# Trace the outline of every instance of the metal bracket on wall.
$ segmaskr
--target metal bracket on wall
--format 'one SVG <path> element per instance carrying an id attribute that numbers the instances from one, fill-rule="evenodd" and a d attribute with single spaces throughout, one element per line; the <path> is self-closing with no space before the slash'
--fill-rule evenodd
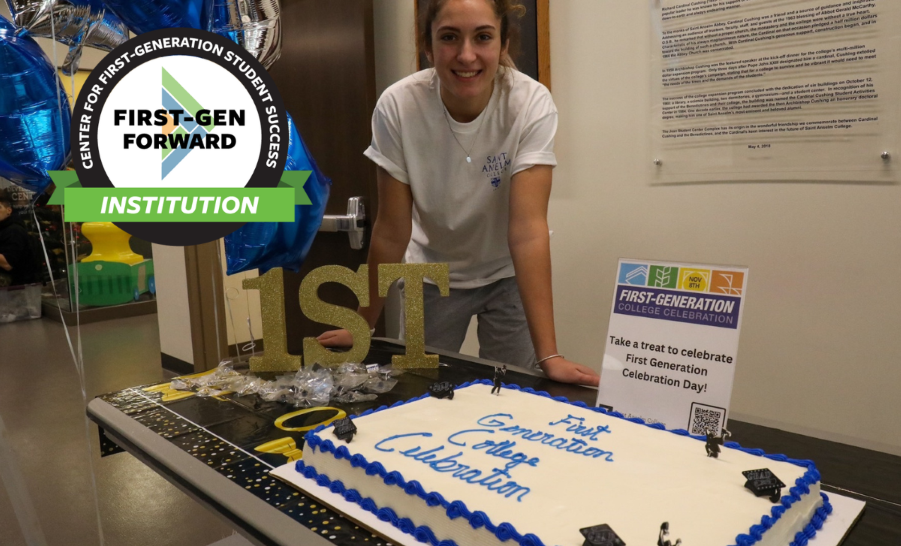
<path id="1" fill-rule="evenodd" d="M 347 215 L 324 215 L 319 231 L 324 232 L 348 232 L 351 249 L 358 250 L 363 249 L 363 237 L 365 229 L 365 208 L 362 197 L 352 197 L 348 199 L 347 211 Z"/>

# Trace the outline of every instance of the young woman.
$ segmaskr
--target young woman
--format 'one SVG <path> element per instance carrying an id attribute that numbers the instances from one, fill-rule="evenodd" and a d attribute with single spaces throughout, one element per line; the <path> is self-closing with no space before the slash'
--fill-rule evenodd
<path id="1" fill-rule="evenodd" d="M 434 67 L 411 75 L 384 91 L 373 115 L 373 140 L 365 155 L 378 165 L 379 206 L 368 259 L 372 271 L 381 263 L 449 263 L 451 296 L 441 298 L 435 285 L 424 285 L 426 345 L 457 351 L 461 347 L 472 316 L 478 316 L 480 357 L 521 366 L 541 368 L 549 378 L 563 382 L 598 385 L 597 373 L 558 354 L 554 327 L 547 211 L 555 159 L 553 144 L 557 123 L 557 111 L 548 89 L 513 68 L 508 52 L 517 35 L 513 19 L 525 10 L 514 0 L 431 0 L 419 16 L 418 43 Z M 372 274 L 371 306 L 358 311 L 374 326 L 384 304 L 377 297 L 377 282 Z M 353 342 L 347 330 L 324 332 L 318 339 L 326 346 L 347 346 Z"/>

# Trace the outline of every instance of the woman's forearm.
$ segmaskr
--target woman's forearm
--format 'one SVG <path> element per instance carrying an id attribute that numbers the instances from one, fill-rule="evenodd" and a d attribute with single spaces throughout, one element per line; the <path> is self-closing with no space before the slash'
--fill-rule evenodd
<path id="1" fill-rule="evenodd" d="M 365 318 L 372 328 L 377 321 L 383 308 L 385 298 L 379 296 L 378 287 L 378 265 L 384 263 L 401 263 L 409 241 L 409 234 L 399 234 L 391 233 L 391 230 L 387 230 L 376 221 L 371 239 L 367 262 L 369 270 L 369 285 L 370 305 L 366 307 L 358 307 L 358 313 Z"/>
<path id="2" fill-rule="evenodd" d="M 509 243 L 518 285 L 537 360 L 557 353 L 553 308 L 551 266 L 548 228 L 546 222 L 534 222 L 542 225 L 532 225 L 517 231 L 515 236 L 511 236 Z"/>

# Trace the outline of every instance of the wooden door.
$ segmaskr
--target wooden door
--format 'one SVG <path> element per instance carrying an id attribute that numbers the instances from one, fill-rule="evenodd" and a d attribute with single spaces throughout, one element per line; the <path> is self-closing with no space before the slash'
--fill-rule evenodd
<path id="1" fill-rule="evenodd" d="M 372 0 L 281 0 L 283 39 L 281 58 L 269 70 L 296 125 L 323 173 L 333 181 L 326 214 L 346 215 L 348 197 L 363 196 L 369 221 L 363 250 L 352 250 L 346 233 L 318 233 L 301 273 L 285 273 L 286 310 L 289 353 L 302 354 L 302 337 L 316 335 L 332 327 L 312 322 L 301 314 L 298 297 L 300 282 L 307 272 L 322 265 L 335 264 L 355 269 L 366 261 L 372 216 L 377 209 L 376 170 L 374 164 L 362 155 L 371 141 L 371 117 L 376 101 Z M 329 282 L 320 289 L 320 295 L 326 301 L 353 308 L 357 306 L 356 297 L 345 287 Z"/>
<path id="2" fill-rule="evenodd" d="M 333 327 L 312 322 L 301 314 L 298 294 L 300 283 L 307 272 L 323 265 L 340 265 L 356 270 L 367 258 L 369 236 L 377 203 L 375 166 L 362 155 L 371 141 L 371 117 L 376 101 L 372 0 L 281 0 L 282 47 L 280 59 L 269 69 L 286 107 L 322 172 L 333 181 L 326 214 L 345 215 L 349 197 L 363 197 L 367 215 L 367 230 L 363 250 L 352 250 L 346 233 L 319 233 L 300 273 L 285 272 L 285 301 L 289 353 L 302 354 L 302 337 L 317 335 Z M 194 348 L 194 371 L 213 369 L 233 348 L 227 344 L 224 286 L 219 283 L 222 273 L 217 242 L 185 248 L 192 341 Z M 330 282 L 320 288 L 320 296 L 326 301 L 356 309 L 357 301 L 351 290 Z M 383 336 L 384 328 L 381 320 L 377 332 Z M 257 338 L 257 350 L 264 349 Z"/>

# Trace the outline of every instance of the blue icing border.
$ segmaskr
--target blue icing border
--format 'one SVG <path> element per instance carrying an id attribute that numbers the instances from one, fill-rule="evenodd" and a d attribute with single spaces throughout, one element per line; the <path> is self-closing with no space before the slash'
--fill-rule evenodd
<path id="1" fill-rule="evenodd" d="M 426 492 L 417 480 L 406 481 L 399 471 L 389 471 L 378 461 L 369 462 L 362 454 L 351 455 L 346 445 L 336 446 L 331 440 L 320 438 L 317 434 L 328 427 L 321 425 L 305 435 L 305 441 L 311 448 L 332 454 L 337 459 L 347 459 L 353 467 L 364 467 L 367 475 L 379 475 L 387 485 L 397 485 L 408 494 L 420 497 L 429 506 L 442 506 L 451 520 L 462 516 L 475 529 L 483 527 L 492 532 L 501 541 L 514 540 L 521 546 L 546 546 L 535 534 L 520 534 L 511 523 L 504 522 L 496 526 L 483 511 L 472 511 L 461 501 L 447 501 L 439 492 Z M 790 458 L 781 454 L 767 454 L 762 450 L 742 447 L 736 442 L 726 442 L 723 446 L 758 456 L 807 468 L 807 470 L 771 510 L 770 515 L 764 515 L 760 523 L 751 526 L 749 532 L 736 537 L 734 546 L 752 546 L 762 539 L 763 534 L 771 528 L 793 504 L 801 500 L 802 496 L 810 494 L 810 486 L 820 481 L 820 475 L 813 461 Z M 333 493 L 340 494 L 349 502 L 353 502 L 420 541 L 437 546 L 459 546 L 452 540 L 439 541 L 429 526 L 417 526 L 408 518 L 400 518 L 388 507 L 379 508 L 371 498 L 363 498 L 357 490 L 348 488 L 338 479 L 333 480 L 317 471 L 314 467 L 298 460 L 294 469 L 306 478 L 316 480 L 317 484 L 329 488 Z M 564 396 L 552 397 L 546 392 L 504 383 L 503 388 L 524 392 L 593 411 L 659 430 L 668 431 L 661 423 L 648 424 L 640 418 L 627 418 L 621 413 L 587 405 L 582 401 L 571 402 Z M 789 546 L 805 546 L 821 527 L 833 509 L 826 494 L 821 492 L 823 503 L 815 512 L 808 525 L 797 534 Z M 421 396 L 364 412 L 351 418 L 362 417 L 430 397 L 427 393 Z M 674 429 L 667 432 L 706 442 L 706 436 L 694 435 L 683 429 Z M 455 388 L 460 389 L 475 385 L 493 385 L 493 381 L 486 379 L 463 383 Z"/>

